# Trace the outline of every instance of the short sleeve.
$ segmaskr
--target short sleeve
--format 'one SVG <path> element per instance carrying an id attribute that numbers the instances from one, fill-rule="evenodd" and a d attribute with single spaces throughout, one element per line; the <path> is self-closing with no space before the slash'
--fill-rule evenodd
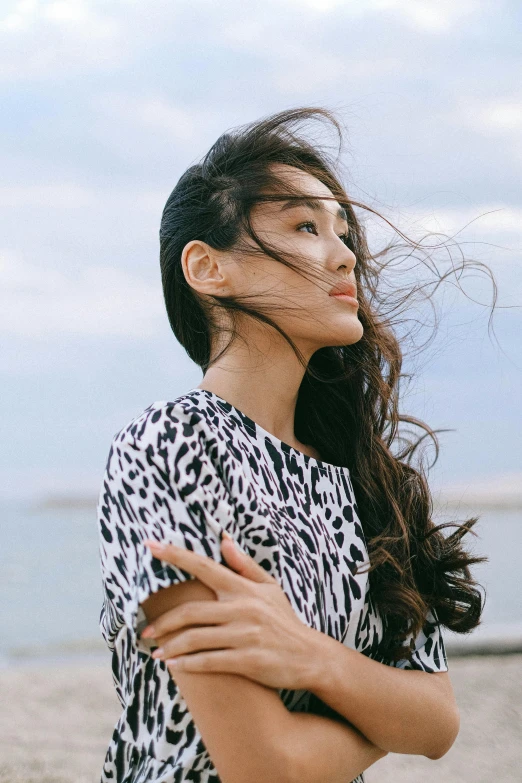
<path id="1" fill-rule="evenodd" d="M 207 451 L 208 447 L 205 436 L 191 415 L 171 408 L 154 410 L 152 405 L 133 426 L 128 426 L 114 437 L 110 449 L 98 503 L 98 521 L 102 577 L 108 623 L 102 630 L 107 642 L 126 625 L 136 647 L 143 652 L 150 652 L 152 642 L 139 638 L 139 633 L 147 623 L 141 604 L 150 594 L 173 584 L 193 578 L 191 574 L 154 557 L 143 541 L 147 539 L 156 539 L 187 548 L 221 562 L 220 541 L 223 528 L 230 529 L 234 521 L 234 509 L 225 486 Z"/>
<path id="2" fill-rule="evenodd" d="M 415 648 L 410 660 L 400 660 L 393 664 L 396 668 L 420 670 L 433 673 L 436 672 L 443 672 L 448 670 L 447 659 L 443 637 L 441 628 L 434 610 L 430 610 L 427 616 L 426 622 L 423 629 L 416 638 L 415 643 Z"/>

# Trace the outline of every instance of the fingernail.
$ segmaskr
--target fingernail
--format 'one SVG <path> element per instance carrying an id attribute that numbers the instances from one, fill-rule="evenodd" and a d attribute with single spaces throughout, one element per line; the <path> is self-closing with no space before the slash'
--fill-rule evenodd
<path id="1" fill-rule="evenodd" d="M 143 631 L 141 634 L 142 637 L 147 638 L 154 638 L 155 636 L 155 630 L 153 626 L 147 626 Z"/>
<path id="2" fill-rule="evenodd" d="M 164 650 L 162 647 L 158 647 L 152 654 L 153 659 L 154 658 L 158 658 L 162 656 L 164 654 Z"/>
<path id="3" fill-rule="evenodd" d="M 231 535 L 227 532 L 223 530 L 223 537 L 228 539 L 232 541 L 235 545 L 235 542 Z"/>
<path id="4" fill-rule="evenodd" d="M 143 543 L 149 547 L 149 548 L 158 552 L 162 552 L 166 550 L 166 545 L 160 542 L 152 540 L 145 540 Z"/>

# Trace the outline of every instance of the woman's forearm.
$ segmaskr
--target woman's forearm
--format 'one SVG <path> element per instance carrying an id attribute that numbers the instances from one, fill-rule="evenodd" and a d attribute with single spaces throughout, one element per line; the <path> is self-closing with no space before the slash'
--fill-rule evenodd
<path id="1" fill-rule="evenodd" d="M 236 674 L 226 673 L 195 673 L 168 669 L 185 702 L 223 783 L 274 783 L 349 783 L 363 770 L 386 753 L 372 746 L 355 728 L 331 717 L 291 712 L 285 706 L 277 690 Z M 148 621 L 153 621 L 163 613 L 190 600 L 215 600 L 210 590 L 195 579 L 154 592 L 142 605 Z"/>
<path id="2" fill-rule="evenodd" d="M 439 758 L 447 752 L 456 738 L 459 727 L 459 715 L 448 673 L 433 673 L 395 668 L 375 661 L 323 634 L 318 634 L 314 659 L 318 662 L 307 688 L 356 727 L 375 745 L 389 752 L 424 755 L 430 758 Z"/>
<path id="3" fill-rule="evenodd" d="M 342 721 L 309 713 L 292 713 L 286 736 L 286 743 L 289 755 L 287 766 L 290 779 L 296 783 L 349 783 L 375 762 L 388 754 L 375 746 L 354 727 Z"/>
<path id="4" fill-rule="evenodd" d="M 277 691 L 236 675 L 221 673 L 194 673 L 185 672 L 177 674 L 177 684 L 187 704 L 221 780 L 225 783 L 315 783 L 348 783 L 386 753 L 373 745 L 354 728 L 343 720 L 310 713 L 291 712 L 287 709 Z"/>

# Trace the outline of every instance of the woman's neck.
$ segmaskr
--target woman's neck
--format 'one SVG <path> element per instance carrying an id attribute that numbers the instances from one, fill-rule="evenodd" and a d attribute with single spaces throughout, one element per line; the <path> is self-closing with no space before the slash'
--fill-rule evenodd
<path id="1" fill-rule="evenodd" d="M 253 351 L 251 345 L 232 348 L 208 369 L 198 387 L 218 395 L 237 408 L 278 439 L 315 458 L 320 458 L 314 448 L 297 440 L 294 431 L 295 411 L 299 390 L 305 371 L 289 345 L 287 351 L 264 353 L 258 350 Z"/>

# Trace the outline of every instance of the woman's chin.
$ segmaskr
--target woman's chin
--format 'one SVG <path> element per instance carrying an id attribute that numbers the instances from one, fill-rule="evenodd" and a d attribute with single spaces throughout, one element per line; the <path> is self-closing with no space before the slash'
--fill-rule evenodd
<path id="1" fill-rule="evenodd" d="M 364 333 L 364 328 L 358 319 L 354 319 L 354 322 L 349 325 L 345 323 L 342 327 L 331 331 L 331 340 L 328 344 L 331 346 L 342 346 L 354 344 L 360 340 Z"/>

